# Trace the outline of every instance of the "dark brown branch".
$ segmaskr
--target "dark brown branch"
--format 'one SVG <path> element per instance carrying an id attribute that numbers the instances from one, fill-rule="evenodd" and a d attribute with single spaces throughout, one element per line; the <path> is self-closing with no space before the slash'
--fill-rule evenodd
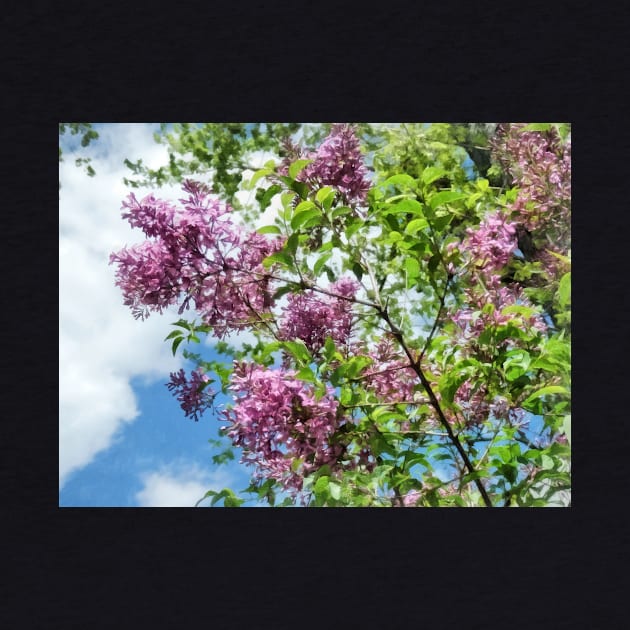
<path id="1" fill-rule="evenodd" d="M 461 457 L 466 467 L 470 473 L 475 473 L 476 471 L 461 443 L 456 435 L 454 434 L 449 422 L 446 418 L 438 400 L 420 366 L 403 339 L 401 331 L 395 325 L 391 320 L 386 309 L 378 309 L 381 317 L 389 326 L 392 333 L 400 345 L 410 361 L 410 366 L 414 369 L 427 393 L 432 405 L 436 411 L 440 421 L 447 433 L 450 440 L 457 450 Z M 475 479 L 474 482 L 478 489 L 487 507 L 493 507 L 490 499 L 483 485 L 479 479 Z"/>
<path id="2" fill-rule="evenodd" d="M 433 336 L 437 328 L 444 306 L 446 297 L 448 290 L 451 277 L 449 274 L 447 278 L 442 296 L 441 296 L 439 308 L 432 328 L 426 340 L 423 348 L 418 358 L 417 362 L 420 363 L 426 352 Z"/>

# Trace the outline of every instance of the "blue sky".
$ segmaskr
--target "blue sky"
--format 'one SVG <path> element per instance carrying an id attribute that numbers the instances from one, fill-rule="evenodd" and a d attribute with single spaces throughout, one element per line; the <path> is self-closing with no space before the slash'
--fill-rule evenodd
<path id="1" fill-rule="evenodd" d="M 59 218 L 59 347 L 60 355 L 59 446 L 59 506 L 191 507 L 210 489 L 229 487 L 236 491 L 246 488 L 250 478 L 236 460 L 217 467 L 210 458 L 217 452 L 207 441 L 216 437 L 220 421 L 209 413 L 197 423 L 184 417 L 178 403 L 165 386 L 170 372 L 191 366 L 179 356 L 174 359 L 164 338 L 172 329 L 170 323 L 180 319 L 175 310 L 162 315 L 152 314 L 145 322 L 134 320 L 129 309 L 123 305 L 120 290 L 114 286 L 114 267 L 108 265 L 108 253 L 143 239 L 143 235 L 121 219 L 120 204 L 130 191 L 121 181 L 129 173 L 122 161 L 141 159 L 152 168 L 168 163 L 166 149 L 152 140 L 157 124 L 109 124 L 96 126 L 101 138 L 86 148 L 79 147 L 79 137 L 66 135 L 62 144 L 64 161 L 60 165 Z M 90 157 L 97 176 L 90 178 L 73 163 L 77 157 Z M 155 194 L 173 200 L 182 196 L 180 187 L 165 186 Z M 212 359 L 209 346 L 203 353 Z M 143 195 L 150 191 L 140 189 L 136 194 Z"/>

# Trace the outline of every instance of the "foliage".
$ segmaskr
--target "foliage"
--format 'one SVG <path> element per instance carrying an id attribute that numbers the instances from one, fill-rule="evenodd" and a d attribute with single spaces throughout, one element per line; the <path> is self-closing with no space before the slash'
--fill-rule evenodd
<path id="1" fill-rule="evenodd" d="M 174 304 L 194 310 L 199 320 L 180 319 L 167 337 L 175 354 L 181 344 L 215 337 L 215 350 L 231 361 L 209 361 L 184 349 L 196 366 L 188 379 L 183 372 L 171 375 L 169 387 L 177 394 L 185 414 L 197 420 L 220 392 L 232 401 L 216 413 L 223 423 L 218 433 L 231 445 L 216 462 L 228 461 L 234 446 L 251 472 L 251 484 L 239 498 L 231 489 L 208 493 L 213 505 L 239 506 L 248 493 L 271 505 L 343 506 L 538 506 L 570 504 L 571 267 L 570 252 L 570 125 L 563 123 L 509 124 L 215 124 L 162 126 L 156 140 L 169 146 L 169 165 L 156 170 L 128 163 L 137 180 L 126 180 L 131 187 L 181 180 L 187 197 L 177 205 L 148 195 L 139 201 L 132 193 L 123 204 L 123 216 L 147 235 L 145 243 L 111 254 L 125 301 L 139 318 Z M 253 334 L 257 342 L 234 350 L 225 339 L 244 330 Z M 255 172 L 248 161 L 255 149 L 277 153 Z M 258 219 L 275 199 L 279 209 L 273 223 L 261 226 Z M 257 191 L 252 207 L 237 201 L 236 192 Z"/>
<path id="2" fill-rule="evenodd" d="M 60 138 L 69 131 L 71 135 L 81 135 L 81 146 L 86 147 L 94 140 L 99 138 L 98 132 L 94 130 L 91 123 L 59 123 L 59 134 Z M 91 165 L 91 158 L 80 157 L 75 160 L 75 164 L 77 167 L 85 165 L 87 175 L 91 177 L 95 176 L 95 171 Z M 63 161 L 63 152 L 61 146 L 59 146 L 59 162 Z"/>

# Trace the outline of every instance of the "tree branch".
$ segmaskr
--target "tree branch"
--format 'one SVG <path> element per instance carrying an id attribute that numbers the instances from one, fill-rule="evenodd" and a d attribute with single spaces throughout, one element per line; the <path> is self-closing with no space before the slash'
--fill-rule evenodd
<path id="1" fill-rule="evenodd" d="M 400 345 L 410 361 L 410 367 L 415 371 L 419 378 L 429 397 L 431 403 L 438 415 L 439 420 L 445 429 L 450 440 L 457 450 L 465 465 L 469 472 L 473 473 L 477 472 L 457 436 L 454 434 L 449 422 L 446 418 L 438 400 L 420 366 L 403 339 L 401 332 L 392 322 L 386 309 L 377 308 L 381 317 L 389 326 L 392 333 Z M 487 507 L 492 507 L 492 503 L 483 485 L 479 479 L 475 479 L 474 482 L 478 489 Z"/>

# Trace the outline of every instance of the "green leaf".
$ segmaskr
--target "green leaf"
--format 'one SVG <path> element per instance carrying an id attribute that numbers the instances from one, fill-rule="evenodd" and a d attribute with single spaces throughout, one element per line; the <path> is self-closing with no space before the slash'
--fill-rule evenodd
<path id="1" fill-rule="evenodd" d="M 299 236 L 297 233 L 293 233 L 287 240 L 284 247 L 284 251 L 292 255 L 296 253 L 299 242 Z"/>
<path id="2" fill-rule="evenodd" d="M 256 197 L 259 202 L 261 211 L 264 211 L 270 204 L 273 197 L 277 194 L 281 192 L 282 188 L 278 184 L 274 184 L 260 195 Z M 257 190 L 263 190 L 262 188 Z"/>
<path id="3" fill-rule="evenodd" d="M 558 290 L 558 298 L 560 306 L 564 307 L 570 304 L 571 298 L 571 271 L 563 275 L 559 283 Z"/>
<path id="4" fill-rule="evenodd" d="M 297 379 L 308 382 L 315 383 L 317 380 L 311 368 L 307 366 L 300 368 L 296 375 Z"/>
<path id="5" fill-rule="evenodd" d="M 207 498 L 212 497 L 218 494 L 217 492 L 213 490 L 208 490 L 201 499 L 199 499 L 195 505 L 195 507 L 196 507 Z"/>
<path id="6" fill-rule="evenodd" d="M 569 392 L 565 387 L 557 385 L 552 385 L 541 388 L 529 396 L 522 404 L 525 405 L 532 402 L 537 399 L 550 394 L 568 394 Z"/>
<path id="7" fill-rule="evenodd" d="M 352 266 L 352 270 L 354 274 L 357 278 L 359 282 L 360 282 L 363 276 L 363 268 L 359 262 L 354 262 Z"/>
<path id="8" fill-rule="evenodd" d="M 224 507 L 240 507 L 240 505 L 245 501 L 235 496 L 227 496 L 224 500 Z"/>
<path id="9" fill-rule="evenodd" d="M 184 339 L 184 337 L 178 337 L 173 341 L 172 348 L 172 353 L 174 357 L 177 349 Z"/>
<path id="10" fill-rule="evenodd" d="M 340 397 L 340 401 L 341 405 L 345 406 L 351 404 L 353 396 L 353 391 L 351 387 L 345 385 L 341 388 Z"/>
<path id="11" fill-rule="evenodd" d="M 296 207 L 294 212 L 294 216 L 297 215 L 302 212 L 313 209 L 317 209 L 316 208 L 315 204 L 311 201 L 310 200 L 306 200 L 299 203 Z"/>
<path id="12" fill-rule="evenodd" d="M 314 492 L 319 495 L 326 493 L 329 485 L 329 476 L 323 475 L 318 478 L 314 486 Z"/>
<path id="13" fill-rule="evenodd" d="M 408 188 L 415 189 L 416 185 L 416 180 L 412 177 L 406 174 L 398 174 L 388 178 L 385 182 L 384 181 L 385 186 L 392 185 L 398 187 L 399 189 Z"/>
<path id="14" fill-rule="evenodd" d="M 516 349 L 507 353 L 506 357 L 507 357 L 503 364 L 507 380 L 511 382 L 517 379 L 526 373 L 531 361 L 531 357 L 527 351 L 520 349 Z"/>
<path id="15" fill-rule="evenodd" d="M 446 226 L 450 223 L 454 215 L 449 213 L 442 216 L 436 217 L 433 222 L 433 228 L 439 232 L 443 231 Z"/>
<path id="16" fill-rule="evenodd" d="M 294 199 L 295 199 L 296 193 L 294 192 L 285 192 L 281 194 L 281 203 L 286 212 L 290 209 Z"/>
<path id="17" fill-rule="evenodd" d="M 336 196 L 336 190 L 329 186 L 325 186 L 319 190 L 316 194 L 316 198 L 317 202 L 321 203 L 325 210 L 329 210 Z"/>
<path id="18" fill-rule="evenodd" d="M 183 332 L 180 330 L 174 330 L 163 340 L 165 341 L 175 337 L 179 337 L 183 335 Z"/>
<path id="19" fill-rule="evenodd" d="M 520 130 L 521 132 L 532 131 L 543 132 L 551 130 L 552 124 L 550 123 L 530 123 Z"/>
<path id="20" fill-rule="evenodd" d="M 355 379 L 362 372 L 364 368 L 372 363 L 372 359 L 366 356 L 358 355 L 349 360 L 346 366 L 345 376 L 349 379 Z"/>
<path id="21" fill-rule="evenodd" d="M 314 161 L 311 159 L 298 159 L 290 165 L 288 172 L 289 176 L 294 180 L 300 172 L 309 164 Z"/>
<path id="22" fill-rule="evenodd" d="M 489 187 L 489 181 L 484 178 L 480 178 L 476 180 L 475 184 L 477 188 L 483 192 L 485 192 Z"/>
<path id="23" fill-rule="evenodd" d="M 331 192 L 333 193 L 335 192 L 333 188 L 329 186 L 323 186 L 316 194 L 316 198 L 317 202 L 321 203 Z"/>
<path id="24" fill-rule="evenodd" d="M 281 230 L 278 226 L 272 225 L 268 225 L 257 229 L 256 231 L 260 234 L 282 234 Z"/>
<path id="25" fill-rule="evenodd" d="M 314 208 L 310 210 L 303 211 L 293 217 L 291 224 L 292 229 L 297 230 L 308 222 L 311 226 L 321 222 L 323 218 L 319 209 Z M 314 219 L 319 219 L 315 222 Z M 309 203 L 308 201 L 303 203 Z"/>
<path id="26" fill-rule="evenodd" d="M 431 257 L 428 262 L 428 268 L 431 273 L 434 273 L 438 267 L 441 261 L 441 257 L 439 253 L 437 253 L 432 256 Z"/>
<path id="27" fill-rule="evenodd" d="M 353 209 L 347 206 L 342 206 L 335 208 L 332 213 L 332 218 L 334 219 L 340 216 L 341 216 L 352 213 Z"/>
<path id="28" fill-rule="evenodd" d="M 186 329 L 187 330 L 192 330 L 193 326 L 187 321 L 183 319 L 181 319 L 176 322 L 171 323 L 171 325 L 175 325 Z"/>
<path id="29" fill-rule="evenodd" d="M 501 314 L 505 315 L 514 313 L 522 316 L 525 318 L 529 318 L 535 315 L 536 310 L 530 307 L 527 307 L 522 305 L 514 304 L 501 309 Z"/>
<path id="30" fill-rule="evenodd" d="M 342 360 L 342 356 L 337 350 L 334 342 L 331 336 L 329 334 L 326 338 L 324 346 L 325 358 L 327 362 L 329 362 L 336 358 Z"/>
<path id="31" fill-rule="evenodd" d="M 420 272 L 420 265 L 417 259 L 409 257 L 405 259 L 404 265 L 407 274 L 408 282 L 413 282 L 418 276 Z"/>
<path id="32" fill-rule="evenodd" d="M 263 259 L 262 263 L 265 269 L 269 269 L 272 265 L 277 263 L 289 267 L 293 267 L 293 260 L 290 254 L 284 251 L 278 251 Z"/>
<path id="33" fill-rule="evenodd" d="M 544 454 L 542 456 L 542 468 L 546 470 L 548 470 L 553 469 L 554 465 L 554 461 L 553 458 L 548 455 Z"/>
<path id="34" fill-rule="evenodd" d="M 466 194 L 453 191 L 442 191 L 432 196 L 429 201 L 429 205 L 432 210 L 435 210 L 438 206 L 454 202 L 455 201 L 466 198 L 467 196 Z"/>
<path id="35" fill-rule="evenodd" d="M 552 255 L 563 262 L 564 263 L 570 266 L 571 264 L 571 259 L 568 257 L 548 249 L 546 249 L 546 252 Z"/>
<path id="36" fill-rule="evenodd" d="M 518 467 L 512 464 L 503 464 L 498 467 L 498 472 L 506 478 L 508 482 L 512 484 L 516 481 L 518 473 Z"/>
<path id="37" fill-rule="evenodd" d="M 302 199 L 306 199 L 306 195 L 308 188 L 304 183 L 296 181 L 290 177 L 286 176 L 278 176 L 278 179 L 284 183 L 289 189 L 295 191 Z"/>
<path id="38" fill-rule="evenodd" d="M 282 342 L 282 346 L 295 358 L 301 363 L 306 364 L 310 363 L 311 359 L 310 354 L 305 344 L 301 339 L 297 339 L 292 341 L 286 341 Z"/>
<path id="39" fill-rule="evenodd" d="M 334 482 L 329 482 L 328 487 L 329 493 L 330 491 L 330 496 L 335 500 L 339 500 L 341 496 L 341 486 L 338 484 Z"/>
<path id="40" fill-rule="evenodd" d="M 447 175 L 447 171 L 438 167 L 430 166 L 425 168 L 421 176 L 421 180 L 423 184 L 428 185 L 441 178 Z"/>
<path id="41" fill-rule="evenodd" d="M 402 213 L 407 214 L 416 214 L 423 215 L 423 208 L 421 204 L 417 200 L 413 199 L 403 199 L 386 210 L 385 210 L 383 214 L 398 214 Z"/>
<path id="42" fill-rule="evenodd" d="M 287 284 L 287 285 L 279 287 L 274 293 L 272 297 L 273 300 L 277 300 L 285 294 L 293 292 L 293 288 L 292 286 Z"/>
<path id="43" fill-rule="evenodd" d="M 563 142 L 566 141 L 567 137 L 570 132 L 570 124 L 566 123 L 554 123 L 554 126 L 557 130 Z"/>
<path id="44" fill-rule="evenodd" d="M 306 199 L 309 191 L 307 184 L 297 181 L 292 184 L 291 188 L 297 192 L 302 199 Z"/>
<path id="45" fill-rule="evenodd" d="M 323 267 L 328 261 L 332 256 L 332 252 L 327 252 L 318 258 L 313 267 L 314 276 L 318 277 Z"/>
<path id="46" fill-rule="evenodd" d="M 364 221 L 357 217 L 349 217 L 347 220 L 347 227 L 344 232 L 346 237 L 349 241 L 353 235 L 365 225 Z"/>
<path id="47" fill-rule="evenodd" d="M 421 231 L 429 225 L 427 220 L 424 218 L 418 218 L 420 219 L 415 219 L 409 222 L 405 229 L 405 234 L 414 235 Z"/>
<path id="48" fill-rule="evenodd" d="M 258 170 L 257 170 L 247 184 L 246 188 L 251 190 L 261 178 L 265 177 L 274 171 L 270 168 L 263 168 Z"/>

